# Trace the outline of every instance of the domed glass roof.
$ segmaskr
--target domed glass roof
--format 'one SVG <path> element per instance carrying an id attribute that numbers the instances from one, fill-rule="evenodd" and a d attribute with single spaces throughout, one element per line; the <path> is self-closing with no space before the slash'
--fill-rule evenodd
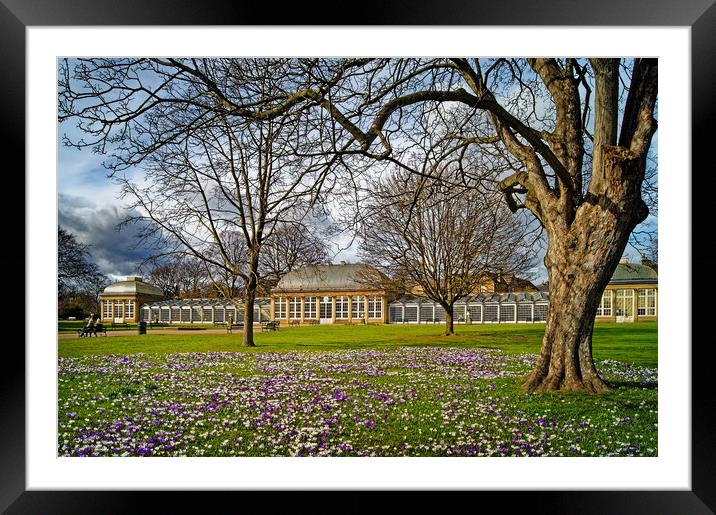
<path id="1" fill-rule="evenodd" d="M 639 264 L 626 262 L 623 262 L 618 264 L 616 269 L 609 283 L 619 283 L 642 282 L 648 283 L 657 282 L 658 278 L 657 272 L 651 268 L 647 266 Z"/>
<path id="2" fill-rule="evenodd" d="M 291 271 L 282 277 L 273 292 L 289 291 L 323 291 L 381 289 L 380 284 L 383 277 L 378 271 L 365 264 L 329 264 L 327 265 L 315 265 Z"/>
<path id="3" fill-rule="evenodd" d="M 132 294 L 140 294 L 156 296 L 163 296 L 163 292 L 160 288 L 142 281 L 140 277 L 127 277 L 128 280 L 116 282 L 107 286 L 104 290 L 103 294 L 111 295 Z"/>

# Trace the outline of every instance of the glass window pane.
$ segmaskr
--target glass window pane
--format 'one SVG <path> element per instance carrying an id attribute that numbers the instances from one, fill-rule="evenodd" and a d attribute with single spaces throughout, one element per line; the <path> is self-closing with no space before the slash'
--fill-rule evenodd
<path id="1" fill-rule="evenodd" d="M 208 307 L 204 307 L 202 311 L 202 318 L 204 322 L 212 322 L 213 320 L 212 312 L 212 308 Z"/>
<path id="2" fill-rule="evenodd" d="M 424 305 L 426 304 L 420 306 L 420 316 L 421 322 L 427 322 L 431 323 L 434 322 L 434 307 L 432 304 Z"/>
<path id="3" fill-rule="evenodd" d="M 321 297 L 320 302 L 319 311 L 320 309 L 320 318 L 325 319 L 332 318 L 333 309 L 332 302 L 332 297 Z"/>
<path id="4" fill-rule="evenodd" d="M 480 305 L 470 305 L 469 308 L 470 314 L 470 318 L 472 322 L 482 322 L 482 306 Z"/>
<path id="5" fill-rule="evenodd" d="M 484 322 L 494 322 L 498 321 L 498 307 L 495 303 L 491 305 L 486 305 L 484 308 Z"/>
<path id="6" fill-rule="evenodd" d="M 348 311 L 349 307 L 348 302 L 348 296 L 337 296 L 336 299 L 336 319 L 348 319 Z"/>
<path id="7" fill-rule="evenodd" d="M 304 318 L 309 319 L 316 319 L 316 307 L 317 297 L 306 297 L 304 300 Z"/>
<path id="8" fill-rule="evenodd" d="M 351 313 L 352 318 L 365 318 L 365 296 L 353 296 L 352 299 L 352 307 L 351 305 L 352 315 Z"/>
<path id="9" fill-rule="evenodd" d="M 500 305 L 500 322 L 513 322 L 515 319 L 515 305 Z"/>
<path id="10" fill-rule="evenodd" d="M 280 319 L 285 319 L 287 315 L 287 297 L 277 297 L 275 300 L 275 318 Z"/>
<path id="11" fill-rule="evenodd" d="M 527 303 L 522 303 L 517 305 L 517 320 L 521 322 L 532 322 L 532 305 Z"/>

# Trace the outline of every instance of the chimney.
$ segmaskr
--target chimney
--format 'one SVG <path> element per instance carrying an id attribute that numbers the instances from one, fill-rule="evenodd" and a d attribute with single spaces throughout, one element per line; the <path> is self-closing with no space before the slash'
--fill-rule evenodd
<path id="1" fill-rule="evenodd" d="M 142 280 L 142 277 L 140 276 L 127 276 L 126 281 L 139 282 L 143 281 Z"/>

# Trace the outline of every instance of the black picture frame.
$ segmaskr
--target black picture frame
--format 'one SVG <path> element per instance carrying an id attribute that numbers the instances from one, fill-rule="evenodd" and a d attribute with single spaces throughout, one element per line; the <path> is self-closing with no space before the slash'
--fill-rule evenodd
<path id="1" fill-rule="evenodd" d="M 591 2 L 585 0 L 540 2 L 516 0 L 486 3 L 445 0 L 440 2 L 416 1 L 356 5 L 350 11 L 352 25 L 530 25 L 687 26 L 691 28 L 692 102 L 692 163 L 699 174 L 692 174 L 692 243 L 700 241 L 696 221 L 709 219 L 708 188 L 698 188 L 697 177 L 713 169 L 711 148 L 716 135 L 714 124 L 716 117 L 716 0 L 694 0 L 671 2 L 664 0 L 606 0 Z M 149 3 L 137 0 L 79 0 L 62 2 L 49 0 L 0 0 L 0 94 L 5 188 L 11 188 L 16 199 L 24 199 L 25 141 L 25 29 L 30 26 L 137 25 L 258 25 L 262 24 L 343 25 L 347 20 L 317 20 L 315 12 L 339 12 L 338 5 L 321 2 L 277 9 L 274 4 L 183 0 L 155 0 Z M 0 509 L 10 513 L 115 513 L 157 511 L 152 502 L 160 502 L 161 512 L 186 511 L 197 505 L 216 512 L 224 502 L 227 510 L 247 509 L 254 500 L 270 505 L 260 511 L 279 512 L 315 507 L 316 492 L 290 492 L 283 495 L 264 492 L 197 492 L 25 491 L 25 353 L 19 342 L 24 335 L 4 338 L 6 358 L 0 377 Z M 716 508 L 716 462 L 711 375 L 713 344 L 709 337 L 697 331 L 698 315 L 684 322 L 684 340 L 668 344 L 691 345 L 692 365 L 692 430 L 691 449 L 685 441 L 684 452 L 691 452 L 692 484 L 691 491 L 469 492 L 441 496 L 442 510 L 465 504 L 488 507 L 493 500 L 530 513 L 713 513 Z M 17 250 L 0 254 L 1 270 L 13 272 L 15 294 L 3 296 L 5 312 L 18 313 L 24 305 L 24 277 L 32 273 L 25 265 L 25 225 L 16 214 L 5 228 L 5 236 Z M 340 501 L 340 508 L 331 509 L 323 503 L 325 510 L 341 512 L 363 511 L 380 507 L 373 492 L 345 492 Z M 424 504 L 426 492 L 412 492 L 401 496 L 401 511 Z M 692 270 L 696 273 L 714 263 L 707 253 L 696 254 L 692 247 Z M 692 305 L 697 313 L 698 291 L 692 290 Z M 13 208 L 13 213 L 24 212 L 21 205 Z M 678 171 L 688 178 L 689 170 Z M 683 278 L 693 285 L 691 275 Z"/>

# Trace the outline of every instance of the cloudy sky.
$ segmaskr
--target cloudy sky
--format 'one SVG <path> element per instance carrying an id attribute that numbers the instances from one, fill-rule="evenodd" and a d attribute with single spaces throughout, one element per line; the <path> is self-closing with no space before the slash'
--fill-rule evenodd
<path id="1" fill-rule="evenodd" d="M 137 247 L 137 228 L 130 226 L 118 230 L 117 225 L 132 214 L 125 206 L 128 202 L 119 198 L 120 188 L 107 177 L 107 170 L 101 165 L 105 157 L 92 153 L 90 149 L 78 150 L 64 145 L 61 140 L 64 134 L 76 139 L 80 134 L 70 121 L 59 125 L 58 132 L 58 222 L 60 226 L 74 235 L 79 242 L 89 245 L 92 259 L 110 279 L 118 279 L 128 275 L 141 274 L 139 264 L 152 253 L 151 249 Z M 350 234 L 338 235 L 334 244 L 333 262 L 347 261 L 357 262 L 356 245 L 351 246 Z M 137 170 L 129 173 L 142 173 Z"/>
<path id="2" fill-rule="evenodd" d="M 89 245 L 92 259 L 109 278 L 115 280 L 128 275 L 141 274 L 139 264 L 153 253 L 150 249 L 138 247 L 137 227 L 129 226 L 118 230 L 117 225 L 132 214 L 125 206 L 126 202 L 119 198 L 120 188 L 107 177 L 107 171 L 102 165 L 103 157 L 86 149 L 81 151 L 63 145 L 60 140 L 58 156 L 58 222 L 60 226 L 74 235 L 82 243 Z M 334 244 L 333 263 L 358 261 L 356 244 L 351 245 L 351 235 L 346 233 L 337 237 Z M 541 252 L 532 279 L 536 284 L 546 280 L 547 274 L 542 262 L 543 252 Z M 77 132 L 69 122 L 59 125 L 59 137 L 66 133 L 72 137 Z M 636 262 L 639 255 L 628 247 L 626 253 Z M 650 216 L 649 223 L 656 223 L 656 218 Z"/>
<path id="3" fill-rule="evenodd" d="M 125 206 L 127 201 L 120 199 L 120 188 L 107 177 L 107 171 L 102 165 L 103 158 L 87 149 L 80 151 L 59 143 L 58 204 L 58 222 L 60 226 L 74 235 L 79 242 L 90 245 L 91 258 L 110 279 L 117 280 L 129 275 L 142 275 L 139 265 L 152 254 L 152 250 L 138 246 L 137 227 L 125 225 L 120 231 L 117 226 L 132 214 Z M 332 254 L 334 263 L 358 261 L 357 246 L 350 233 L 346 232 L 335 237 Z M 546 272 L 539 256 L 533 280 L 538 283 L 546 279 Z M 60 139 L 64 133 L 74 134 L 74 128 L 66 123 L 59 126 Z"/>

